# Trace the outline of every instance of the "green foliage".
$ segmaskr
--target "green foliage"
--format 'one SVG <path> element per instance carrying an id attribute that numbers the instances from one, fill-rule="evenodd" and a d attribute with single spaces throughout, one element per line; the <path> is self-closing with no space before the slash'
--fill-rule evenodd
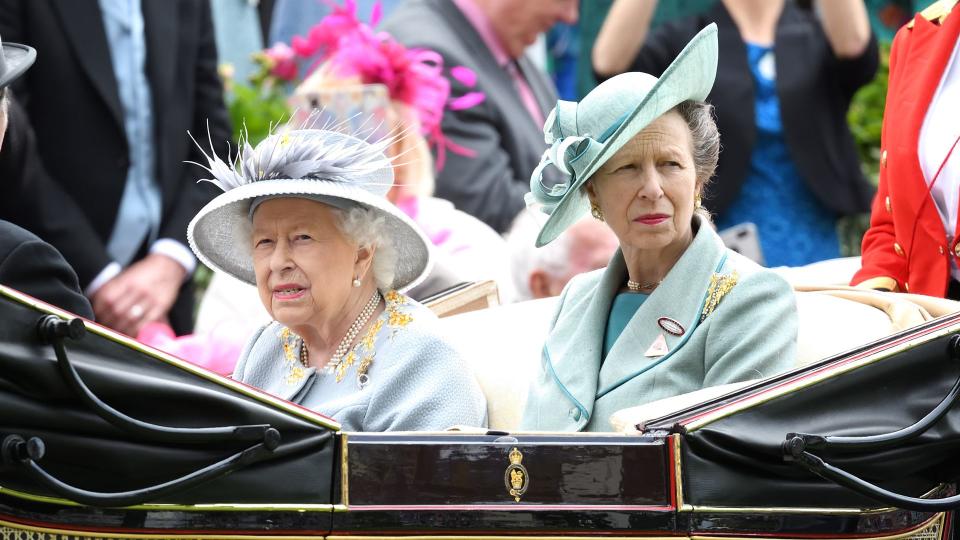
<path id="1" fill-rule="evenodd" d="M 880 42 L 880 61 L 876 76 L 873 81 L 859 90 L 853 99 L 847 116 L 848 124 L 853 134 L 864 174 L 874 186 L 878 183 L 881 135 L 889 72 L 889 62 L 890 44 Z M 847 256 L 860 255 L 861 238 L 869 225 L 869 214 L 862 214 L 841 218 L 838 224 L 842 255 Z"/>
<path id="2" fill-rule="evenodd" d="M 880 48 L 880 63 L 876 76 L 872 82 L 859 90 L 853 99 L 847 116 L 848 124 L 854 136 L 864 173 L 876 186 L 878 180 L 881 132 L 889 72 L 889 57 L 890 49 L 889 45 L 881 43 Z"/>
<path id="3" fill-rule="evenodd" d="M 228 98 L 228 107 L 234 131 L 233 135 L 234 141 L 239 140 L 245 128 L 250 145 L 254 146 L 265 138 L 272 129 L 289 118 L 291 112 L 287 101 L 288 89 L 285 83 L 273 74 L 274 61 L 263 52 L 253 54 L 253 59 L 259 69 L 245 82 L 239 83 L 233 79 L 232 66 L 227 65 L 221 66 L 220 71 Z"/>
<path id="4" fill-rule="evenodd" d="M 196 269 L 193 276 L 195 305 L 194 303 L 194 317 L 195 319 L 198 312 L 204 295 L 213 276 L 213 270 L 198 261 Z"/>
<path id="5" fill-rule="evenodd" d="M 250 144 L 254 146 L 268 135 L 272 127 L 289 118 L 289 109 L 285 92 L 274 86 L 266 86 L 262 87 L 242 85 L 234 85 L 232 89 L 233 99 L 229 106 L 229 110 L 234 129 L 234 140 L 238 140 L 245 125 Z"/>

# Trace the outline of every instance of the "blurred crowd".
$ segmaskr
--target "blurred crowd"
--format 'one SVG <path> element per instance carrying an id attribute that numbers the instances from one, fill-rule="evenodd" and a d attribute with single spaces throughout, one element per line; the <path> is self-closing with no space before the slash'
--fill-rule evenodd
<path id="1" fill-rule="evenodd" d="M 0 0 L 0 39 L 36 49 L 36 63 L 18 79 L 4 84 L 8 134 L 0 152 L 0 216 L 55 247 L 72 269 L 81 295 L 40 297 L 130 335 L 162 340 L 194 331 L 198 308 L 203 328 L 253 329 L 267 319 L 255 291 L 220 275 L 197 280 L 199 265 L 186 237 L 188 224 L 218 191 L 204 179 L 205 154 L 235 152 L 239 134 L 252 138 L 316 119 L 370 136 L 391 136 L 395 186 L 386 197 L 423 230 L 436 253 L 433 271 L 409 295 L 424 299 L 464 281 L 495 280 L 503 303 L 557 295 L 574 275 L 606 266 L 619 245 L 611 230 L 595 217 L 583 218 L 547 247 L 533 248 L 543 219 L 524 202 L 533 176 L 548 187 L 563 180 L 543 165 L 545 123 L 607 78 L 632 70 L 660 76 L 695 33 L 714 21 L 719 27 L 718 79 L 709 96 L 723 141 L 719 165 L 702 202 L 727 245 L 768 267 L 801 266 L 842 256 L 837 220 L 870 212 L 877 180 L 866 177 L 846 115 L 856 92 L 872 82 L 882 62 L 882 43 L 930 1 L 854 0 L 265 0 Z M 330 45 L 353 17 L 370 26 L 375 44 Z M 39 271 L 6 283 L 26 288 L 53 275 Z M 261 130 L 254 110 L 262 102 L 268 126 Z M 266 109 L 278 94 L 283 108 Z M 243 92 L 254 78 L 254 98 Z"/>

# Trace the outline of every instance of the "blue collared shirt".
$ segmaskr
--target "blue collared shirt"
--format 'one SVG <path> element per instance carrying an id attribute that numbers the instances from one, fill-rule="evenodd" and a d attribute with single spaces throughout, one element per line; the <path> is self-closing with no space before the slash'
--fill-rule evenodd
<path id="1" fill-rule="evenodd" d="M 161 214 L 161 193 L 155 174 L 154 131 L 153 106 L 150 86 L 146 74 L 146 52 L 145 27 L 140 0 L 99 0 L 121 103 L 130 161 L 126 182 L 116 221 L 107 246 L 108 253 L 123 266 L 129 264 L 145 241 L 152 243 L 157 237 Z"/>
<path id="2" fill-rule="evenodd" d="M 190 278 L 197 263 L 189 248 L 172 238 L 157 238 L 161 216 L 162 195 L 155 172 L 153 109 L 151 90 L 146 74 L 146 55 L 145 25 L 140 0 L 99 0 L 100 7 L 124 118 L 124 128 L 129 150 L 130 163 L 116 221 L 107 246 L 107 251 L 114 259 L 83 290 L 91 298 L 102 286 L 122 272 L 123 268 L 132 262 L 138 250 L 149 240 L 151 253 L 160 253 L 178 262 L 186 271 L 186 279 Z"/>

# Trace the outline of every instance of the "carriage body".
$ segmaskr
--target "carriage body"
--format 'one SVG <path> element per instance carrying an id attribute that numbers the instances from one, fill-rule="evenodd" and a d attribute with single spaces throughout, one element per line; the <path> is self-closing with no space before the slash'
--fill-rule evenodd
<path id="1" fill-rule="evenodd" d="M 949 538 L 955 533 L 950 510 L 897 506 L 824 478 L 796 463 L 804 451 L 889 492 L 931 500 L 954 497 L 960 462 L 960 411 L 951 409 L 917 435 L 896 444 L 856 450 L 790 449 L 791 433 L 863 437 L 914 425 L 948 395 L 960 376 L 955 336 L 960 330 L 960 315 L 944 317 L 806 366 L 668 410 L 629 433 L 583 434 L 474 430 L 427 433 L 347 433 L 332 420 L 141 345 L 95 324 L 85 323 L 83 339 L 41 337 L 40 320 L 67 320 L 70 315 L 0 286 L 0 538 L 302 538 L 309 537 L 481 539 L 530 537 L 775 538 Z M 42 440 L 42 452 L 25 444 Z"/>

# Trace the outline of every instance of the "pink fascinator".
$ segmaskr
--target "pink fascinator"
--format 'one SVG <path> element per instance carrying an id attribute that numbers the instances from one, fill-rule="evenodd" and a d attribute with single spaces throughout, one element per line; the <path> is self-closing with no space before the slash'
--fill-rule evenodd
<path id="1" fill-rule="evenodd" d="M 380 3 L 376 2 L 368 25 L 358 20 L 356 0 L 345 0 L 342 6 L 331 1 L 326 2 L 331 6 L 332 12 L 310 29 L 306 36 L 294 36 L 290 47 L 296 56 L 311 62 L 308 73 L 325 63 L 332 69 L 334 74 L 343 77 L 358 77 L 363 84 L 381 84 L 387 87 L 390 98 L 405 104 L 416 111 L 423 135 L 437 148 L 437 167 L 442 168 L 446 149 L 472 157 L 473 152 L 446 139 L 439 126 L 445 109 L 460 110 L 475 106 L 483 102 L 485 96 L 479 92 L 471 92 L 452 100 L 450 82 L 443 74 L 444 67 L 441 55 L 435 51 L 424 49 L 408 49 L 387 33 L 372 30 L 381 18 Z M 466 87 L 473 87 L 476 83 L 476 74 L 468 68 L 458 65 L 450 70 L 450 75 Z"/>

